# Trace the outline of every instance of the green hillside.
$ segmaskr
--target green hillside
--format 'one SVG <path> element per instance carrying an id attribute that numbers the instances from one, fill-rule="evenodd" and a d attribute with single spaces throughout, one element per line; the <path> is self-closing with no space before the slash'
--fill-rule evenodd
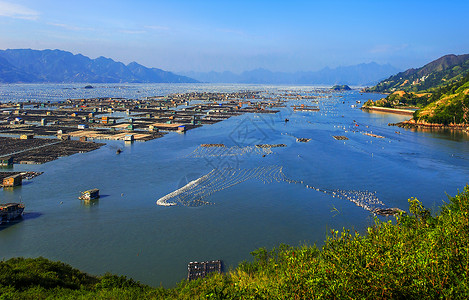
<path id="1" fill-rule="evenodd" d="M 463 191 L 452 198 L 433 215 L 415 198 L 409 199 L 409 213 L 402 213 L 393 220 L 383 221 L 375 218 L 375 223 L 363 234 L 344 229 L 340 231 L 332 230 L 323 247 L 309 246 L 292 247 L 284 245 L 269 251 L 262 248 L 253 252 L 254 262 L 243 262 L 234 270 L 222 275 L 216 274 L 206 278 L 193 281 L 183 281 L 174 288 L 169 289 L 149 287 L 127 278 L 109 274 L 97 277 L 83 273 L 63 263 L 49 261 L 43 258 L 31 259 L 16 258 L 0 262 L 0 299 L 211 299 L 347 299 L 351 298 L 364 299 L 465 299 L 469 297 L 469 197 L 469 185 Z"/>
<path id="2" fill-rule="evenodd" d="M 397 108 L 416 107 L 421 108 L 415 112 L 412 119 L 417 123 L 422 124 L 431 123 L 445 126 L 450 125 L 462 125 L 466 126 L 469 122 L 469 71 L 465 76 L 458 80 L 438 88 L 430 92 L 420 94 L 402 91 L 397 91 L 389 95 L 385 98 L 375 101 L 369 100 L 364 104 L 364 108 L 376 106 L 380 107 Z"/>
<path id="3" fill-rule="evenodd" d="M 453 124 L 469 124 L 469 72 L 465 77 L 458 81 L 440 88 L 438 89 L 429 96 L 427 102 L 429 103 L 421 109 L 415 112 L 413 118 L 416 122 L 420 123 L 424 122 L 429 123 L 446 125 Z"/>
<path id="4" fill-rule="evenodd" d="M 363 108 L 377 107 L 398 108 L 418 108 L 419 110 L 415 112 L 410 125 L 417 123 L 420 125 L 456 126 L 463 127 L 469 125 L 469 54 L 457 56 L 455 55 L 448 55 L 432 62 L 419 69 L 411 69 L 393 76 L 379 83 L 374 87 L 366 89 L 366 91 L 373 92 L 381 92 L 391 93 L 386 97 L 376 101 L 369 100 L 364 104 Z"/>
<path id="5" fill-rule="evenodd" d="M 364 89 L 367 92 L 392 93 L 396 91 L 414 92 L 431 91 L 461 79 L 469 69 L 469 54 L 463 55 L 447 55 L 429 63 L 421 68 L 415 69 L 410 69 L 392 76 L 380 82 L 376 86 Z"/>

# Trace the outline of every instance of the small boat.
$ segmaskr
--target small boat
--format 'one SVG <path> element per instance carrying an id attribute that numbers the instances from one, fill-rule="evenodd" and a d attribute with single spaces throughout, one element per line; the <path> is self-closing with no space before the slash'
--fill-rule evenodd
<path id="1" fill-rule="evenodd" d="M 17 218 L 21 216 L 23 212 L 25 207 L 23 204 L 19 203 L 8 203 L 4 204 L 0 204 L 0 224 L 1 224 L 5 221 L 9 221 Z"/>
<path id="2" fill-rule="evenodd" d="M 94 200 L 99 198 L 99 189 L 95 189 L 97 188 L 93 189 L 92 189 L 82 192 L 80 197 L 77 198 L 80 200 Z"/>

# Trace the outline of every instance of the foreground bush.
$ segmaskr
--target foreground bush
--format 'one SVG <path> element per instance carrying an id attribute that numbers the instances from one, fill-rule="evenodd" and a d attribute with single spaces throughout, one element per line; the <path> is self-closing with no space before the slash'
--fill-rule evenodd
<path id="1" fill-rule="evenodd" d="M 31 259 L 12 259 L 0 263 L 0 299 L 76 298 L 119 299 L 138 299 L 143 298 L 166 299 L 192 299 L 196 298 L 221 299 L 313 299 L 321 298 L 334 299 L 364 298 L 369 299 L 408 299 L 447 298 L 464 299 L 469 298 L 468 278 L 469 274 L 469 187 L 449 200 L 434 217 L 414 198 L 409 199 L 409 213 L 398 216 L 393 221 L 383 222 L 376 219 L 375 224 L 363 235 L 347 230 L 333 231 L 321 250 L 314 246 L 293 247 L 282 245 L 270 251 L 261 248 L 253 252 L 254 261 L 241 263 L 238 268 L 225 275 L 216 275 L 190 282 L 183 281 L 174 289 L 152 288 L 126 278 L 108 274 L 101 277 L 90 276 L 62 263 L 52 262 L 43 258 Z"/>

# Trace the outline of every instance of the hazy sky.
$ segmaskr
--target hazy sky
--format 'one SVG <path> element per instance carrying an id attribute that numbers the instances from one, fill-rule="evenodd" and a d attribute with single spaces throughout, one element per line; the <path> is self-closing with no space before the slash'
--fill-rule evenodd
<path id="1" fill-rule="evenodd" d="M 400 68 L 418 67 L 445 54 L 469 54 L 469 0 L 453 1 L 401 1 L 397 0 L 351 1 L 273 1 L 217 1 L 101 0 L 60 1 L 54 0 L 0 0 L 0 48 L 60 49 L 93 57 L 103 56 L 127 63 L 135 61 L 149 67 L 156 67 L 173 71 L 231 71 L 238 72 L 262 67 L 275 71 L 317 70 L 326 66 L 333 67 L 369 62 L 388 63 Z"/>

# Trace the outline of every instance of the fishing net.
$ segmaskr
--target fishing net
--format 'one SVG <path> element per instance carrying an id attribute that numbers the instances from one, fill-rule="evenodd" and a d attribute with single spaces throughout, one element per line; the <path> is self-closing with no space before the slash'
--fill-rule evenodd
<path id="1" fill-rule="evenodd" d="M 186 206 L 198 206 L 210 204 L 210 202 L 203 200 L 217 192 L 224 190 L 249 180 L 258 180 L 265 184 L 276 182 L 284 182 L 292 184 L 298 184 L 310 189 L 327 194 L 333 197 L 350 201 L 368 211 L 374 212 L 377 209 L 385 209 L 384 203 L 379 200 L 375 192 L 355 190 L 329 189 L 324 189 L 312 186 L 303 181 L 293 180 L 286 177 L 281 166 L 268 166 L 266 167 L 259 167 L 251 169 L 237 169 L 233 168 L 215 169 L 203 176 L 186 184 L 186 185 L 158 199 L 156 203 L 162 206 L 171 206 L 179 204 Z"/>

